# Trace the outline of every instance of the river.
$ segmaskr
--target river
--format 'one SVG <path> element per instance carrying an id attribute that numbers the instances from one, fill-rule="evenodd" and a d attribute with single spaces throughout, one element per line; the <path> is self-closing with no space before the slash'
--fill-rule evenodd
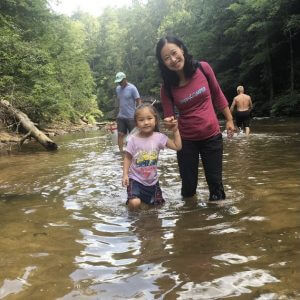
<path id="1" fill-rule="evenodd" d="M 224 184 L 228 199 L 218 204 L 208 203 L 208 193 L 201 166 L 197 199 L 183 201 L 180 195 L 180 180 L 177 168 L 175 151 L 163 150 L 160 157 L 160 181 L 167 204 L 159 208 L 146 208 L 133 212 L 128 210 L 125 204 L 126 192 L 121 185 L 121 158 L 106 132 L 100 130 L 57 137 L 55 141 L 59 146 L 58 152 L 48 152 L 40 147 L 25 145 L 20 153 L 0 157 L 0 299 L 10 300 L 15 299 L 78 299 L 82 300 L 109 299 L 300 299 L 300 120 L 263 119 L 252 121 L 253 134 L 248 137 L 240 136 L 230 139 L 224 138 Z"/>

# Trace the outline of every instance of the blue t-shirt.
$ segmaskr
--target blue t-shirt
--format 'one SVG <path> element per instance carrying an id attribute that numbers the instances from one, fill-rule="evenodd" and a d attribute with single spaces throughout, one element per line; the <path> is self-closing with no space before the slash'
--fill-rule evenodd
<path id="1" fill-rule="evenodd" d="M 119 100 L 119 112 L 117 118 L 122 118 L 133 119 L 134 117 L 135 110 L 136 104 L 136 99 L 141 98 L 137 89 L 133 84 L 129 83 L 127 83 L 127 84 L 123 89 L 119 84 L 116 89 L 116 93 Z"/>

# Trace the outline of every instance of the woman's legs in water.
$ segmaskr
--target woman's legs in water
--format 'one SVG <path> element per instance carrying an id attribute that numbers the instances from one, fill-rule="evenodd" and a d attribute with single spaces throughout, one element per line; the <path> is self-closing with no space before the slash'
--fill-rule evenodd
<path id="1" fill-rule="evenodd" d="M 197 187 L 198 179 L 199 152 L 199 150 L 195 141 L 190 141 L 182 140 L 182 149 L 177 152 L 177 158 L 179 169 L 180 174 L 182 181 L 181 195 L 184 197 L 191 197 L 195 195 Z"/>
<path id="2" fill-rule="evenodd" d="M 206 179 L 209 189 L 210 195 L 209 200 L 218 200 L 225 199 L 225 194 L 222 182 L 222 170 L 223 148 L 223 143 L 222 136 L 221 134 L 205 141 L 199 142 L 202 144 L 200 148 L 201 157 Z"/>
<path id="3" fill-rule="evenodd" d="M 182 180 L 182 186 L 181 193 L 183 197 L 191 197 L 195 195 L 197 187 L 198 181 L 199 156 L 201 153 L 201 158 L 207 183 L 209 188 L 210 195 L 209 200 L 216 200 L 225 199 L 225 194 L 222 182 L 222 170 L 223 148 L 223 144 L 222 135 L 220 134 L 205 141 L 190 141 L 182 140 L 182 150 L 177 152 L 177 157 L 180 175 Z"/>

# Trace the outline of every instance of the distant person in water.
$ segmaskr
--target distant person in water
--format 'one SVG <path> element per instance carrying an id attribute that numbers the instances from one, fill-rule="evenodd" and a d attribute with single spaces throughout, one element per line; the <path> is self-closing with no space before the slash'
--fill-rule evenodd
<path id="1" fill-rule="evenodd" d="M 155 108 L 150 103 L 144 103 L 137 107 L 134 117 L 135 125 L 139 131 L 129 136 L 125 150 L 123 168 L 123 172 L 122 185 L 127 187 L 127 192 L 128 196 L 127 201 L 128 206 L 132 209 L 139 208 L 142 202 L 151 205 L 156 205 L 163 204 L 164 201 L 158 179 L 157 167 L 159 152 L 166 147 L 178 151 L 182 148 L 181 139 L 178 128 L 177 120 L 174 120 L 170 129 L 173 133 L 173 138 L 169 138 L 164 134 L 158 132 L 158 114 Z"/>
<path id="2" fill-rule="evenodd" d="M 134 115 L 136 107 L 141 103 L 140 95 L 137 89 L 133 84 L 128 82 L 125 73 L 119 71 L 116 75 L 115 81 L 118 85 L 116 89 L 116 92 L 118 100 L 118 106 L 119 110 L 117 118 L 118 140 L 118 144 L 121 154 L 123 151 L 124 140 L 127 133 L 130 133 L 134 126 Z"/>
<path id="3" fill-rule="evenodd" d="M 238 86 L 237 89 L 238 96 L 234 97 L 232 104 L 230 108 L 232 114 L 236 105 L 237 110 L 235 113 L 235 117 L 236 125 L 240 131 L 241 127 L 243 131 L 244 130 L 246 135 L 250 135 L 250 115 L 252 107 L 253 107 L 251 97 L 248 95 L 244 93 L 244 88 L 243 86 Z"/>

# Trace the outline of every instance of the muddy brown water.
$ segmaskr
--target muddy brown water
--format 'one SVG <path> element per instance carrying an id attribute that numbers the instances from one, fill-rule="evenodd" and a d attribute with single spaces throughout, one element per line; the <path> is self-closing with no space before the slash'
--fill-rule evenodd
<path id="1" fill-rule="evenodd" d="M 125 205 L 126 191 L 121 186 L 121 158 L 106 132 L 100 131 L 63 136 L 55 139 L 60 146 L 59 151 L 51 153 L 27 144 L 18 154 L 0 157 L 0 299 L 185 299 L 300 299 L 300 120 L 283 120 L 262 119 L 252 121 L 253 134 L 249 137 L 239 136 L 230 140 L 224 137 L 224 183 L 227 194 L 227 201 L 217 204 L 207 203 L 208 193 L 201 166 L 197 199 L 183 201 L 180 195 L 180 180 L 177 168 L 175 152 L 168 150 L 162 152 L 160 158 L 160 179 L 166 202 L 163 207 L 130 212 Z"/>

